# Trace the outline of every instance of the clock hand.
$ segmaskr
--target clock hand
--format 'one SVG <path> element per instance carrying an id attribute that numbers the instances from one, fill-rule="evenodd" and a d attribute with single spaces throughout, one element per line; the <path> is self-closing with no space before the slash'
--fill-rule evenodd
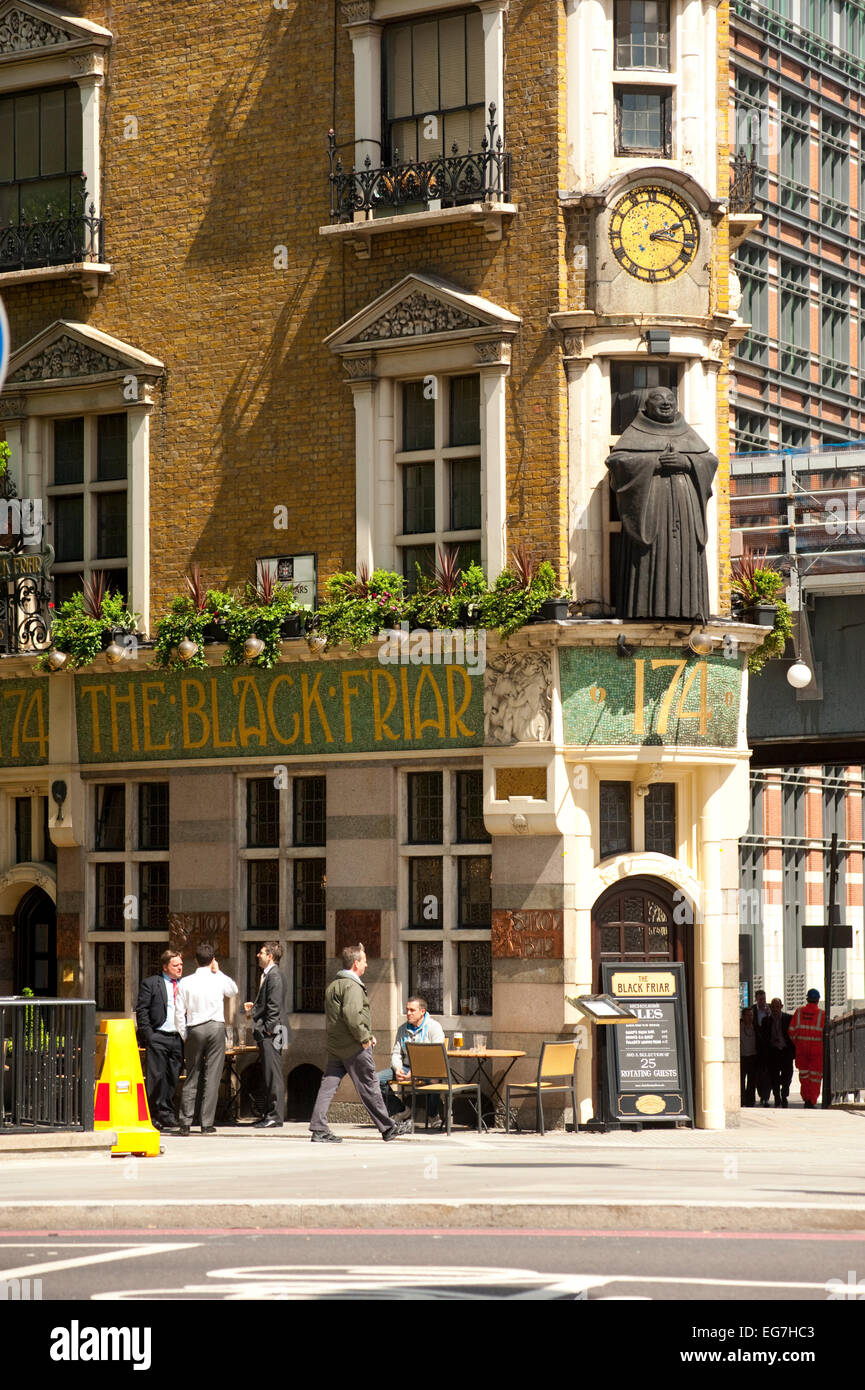
<path id="1" fill-rule="evenodd" d="M 650 233 L 650 239 L 654 240 L 675 241 L 675 237 L 672 235 L 674 231 L 684 226 L 680 221 L 671 225 Z"/>

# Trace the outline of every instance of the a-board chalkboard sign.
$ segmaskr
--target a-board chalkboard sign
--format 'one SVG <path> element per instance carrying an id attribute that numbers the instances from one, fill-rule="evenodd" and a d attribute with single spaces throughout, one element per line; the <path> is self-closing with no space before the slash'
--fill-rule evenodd
<path id="1" fill-rule="evenodd" d="M 606 1072 L 608 1115 L 613 1121 L 645 1123 L 679 1121 L 693 1124 L 694 1113 L 685 989 L 685 969 L 683 963 L 620 963 L 602 963 L 602 989 L 638 1013 L 640 1021 L 611 1026 L 606 1030 Z"/>

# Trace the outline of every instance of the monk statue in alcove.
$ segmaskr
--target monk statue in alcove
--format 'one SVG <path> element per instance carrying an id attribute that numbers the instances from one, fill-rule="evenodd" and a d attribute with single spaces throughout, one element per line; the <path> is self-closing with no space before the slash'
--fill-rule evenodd
<path id="1" fill-rule="evenodd" d="M 707 527 L 706 513 L 718 460 L 678 411 L 673 391 L 659 387 L 649 391 L 634 420 L 621 435 L 607 460 L 622 526 L 617 583 L 617 617 L 622 618 L 687 620 L 705 622 L 708 616 Z"/>

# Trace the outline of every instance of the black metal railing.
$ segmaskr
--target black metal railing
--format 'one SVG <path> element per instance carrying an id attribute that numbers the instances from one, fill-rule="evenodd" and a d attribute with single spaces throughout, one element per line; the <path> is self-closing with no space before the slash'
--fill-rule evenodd
<path id="1" fill-rule="evenodd" d="M 14 997 L 0 999 L 0 1064 L 2 1068 L 2 1098 L 0 1102 L 0 1133 L 61 1130 L 92 1131 L 94 1127 L 95 1001 Z"/>
<path id="2" fill-rule="evenodd" d="M 95 204 L 91 201 L 88 208 L 86 186 L 82 183 L 80 210 L 71 198 L 66 212 L 46 207 L 44 216 L 34 220 L 23 219 L 0 227 L 0 272 L 77 263 L 102 263 L 104 259 L 104 219 L 96 215 Z"/>
<path id="3" fill-rule="evenodd" d="M 734 213 L 750 213 L 755 210 L 756 184 L 758 168 L 756 160 L 750 159 L 744 151 L 740 150 L 736 154 L 732 162 L 731 180 L 729 198 L 729 212 Z"/>
<path id="4" fill-rule="evenodd" d="M 501 136 L 496 134 L 495 103 L 490 103 L 489 122 L 479 151 L 460 154 L 455 143 L 451 155 L 441 155 L 425 161 L 400 161 L 398 151 L 394 151 L 393 163 L 376 168 L 368 155 L 361 169 L 346 170 L 337 154 L 336 136 L 331 129 L 328 136 L 329 150 L 331 199 L 330 219 L 332 223 L 352 221 L 358 212 L 372 216 L 386 209 L 396 214 L 401 211 L 426 209 L 431 203 L 447 208 L 469 203 L 508 201 L 511 157 L 504 151 Z"/>
<path id="5" fill-rule="evenodd" d="M 865 1089 L 865 1010 L 856 1010 L 851 1013 L 832 1020 L 829 1024 L 829 1042 L 831 1089 L 833 1099 L 842 1100 L 851 1095 L 857 1102 Z"/>

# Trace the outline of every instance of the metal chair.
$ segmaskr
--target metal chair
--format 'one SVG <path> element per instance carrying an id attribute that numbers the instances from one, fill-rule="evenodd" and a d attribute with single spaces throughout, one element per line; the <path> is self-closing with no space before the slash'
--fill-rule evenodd
<path id="1" fill-rule="evenodd" d="M 472 1102 L 475 1106 L 478 1132 L 482 1132 L 481 1090 L 479 1083 L 455 1083 L 452 1078 L 445 1043 L 407 1043 L 411 1081 L 411 1124 L 414 1131 L 416 1104 L 418 1095 L 431 1092 L 446 1097 L 446 1133 L 451 1134 L 453 1096 L 465 1092 L 475 1092 L 475 1098 Z M 425 1129 L 429 1124 L 428 1109 Z"/>
<path id="2" fill-rule="evenodd" d="M 535 1093 L 537 1102 L 538 1128 L 541 1135 L 545 1134 L 542 1099 L 544 1094 L 555 1091 L 570 1091 L 575 1117 L 575 1131 L 577 1126 L 576 1078 L 575 1079 L 577 1040 L 565 1041 L 543 1042 L 539 1060 L 537 1076 L 535 1082 L 519 1083 L 506 1083 L 506 1133 L 510 1133 L 510 1092 Z"/>

